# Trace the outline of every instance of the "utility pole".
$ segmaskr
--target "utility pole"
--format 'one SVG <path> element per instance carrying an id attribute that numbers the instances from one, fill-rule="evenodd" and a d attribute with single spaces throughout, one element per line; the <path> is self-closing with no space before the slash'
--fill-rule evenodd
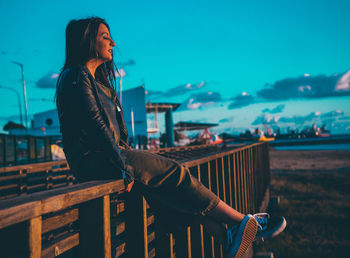
<path id="1" fill-rule="evenodd" d="M 28 125 L 28 119 L 27 104 L 26 87 L 25 83 L 24 74 L 24 68 L 23 64 L 15 61 L 13 61 L 11 62 L 19 66 L 20 66 L 22 75 L 22 81 L 24 97 L 25 107 L 25 127 L 27 131 Z"/>
<path id="2" fill-rule="evenodd" d="M 122 106 L 122 80 L 123 78 L 126 74 L 123 68 L 119 68 L 121 69 L 118 69 L 117 74 L 116 72 L 117 77 L 120 77 L 119 82 L 119 87 L 120 93 L 119 100 L 120 98 L 120 103 Z"/>
<path id="3" fill-rule="evenodd" d="M 23 125 L 23 121 L 22 114 L 21 105 L 20 96 L 17 90 L 7 87 L 3 86 L 0 85 L 0 88 L 9 90 L 13 92 L 17 95 L 18 103 L 19 110 L 20 120 L 20 124 Z"/>
<path id="4" fill-rule="evenodd" d="M 123 68 L 122 67 L 135 65 L 135 61 L 132 59 L 130 59 L 126 62 L 118 62 L 116 63 L 117 67 L 121 67 L 119 70 L 118 68 L 115 74 L 116 74 L 116 76 L 120 78 L 119 81 L 119 85 L 120 94 L 119 98 L 121 106 L 122 104 L 122 80 L 123 78 L 126 74 Z"/>

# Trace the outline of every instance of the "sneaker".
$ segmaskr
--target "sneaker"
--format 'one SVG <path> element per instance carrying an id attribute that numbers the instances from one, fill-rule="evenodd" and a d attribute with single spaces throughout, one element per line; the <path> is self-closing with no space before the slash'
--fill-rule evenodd
<path id="1" fill-rule="evenodd" d="M 252 215 L 249 214 L 244 217 L 242 221 L 238 226 L 234 226 L 230 227 L 227 231 L 227 239 L 226 250 L 228 257 L 233 258 L 243 257 L 246 252 L 253 241 L 257 233 L 258 227 L 256 220 Z"/>
<path id="2" fill-rule="evenodd" d="M 256 220 L 258 225 L 258 230 L 256 238 L 256 240 L 262 240 L 272 238 L 276 236 L 282 232 L 286 227 L 287 223 L 284 217 L 283 216 L 279 217 L 272 217 L 272 219 L 268 213 L 258 213 L 253 215 L 253 216 Z"/>

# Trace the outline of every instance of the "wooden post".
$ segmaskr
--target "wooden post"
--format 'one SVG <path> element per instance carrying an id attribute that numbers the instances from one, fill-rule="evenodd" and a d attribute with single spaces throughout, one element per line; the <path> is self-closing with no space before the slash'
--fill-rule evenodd
<path id="1" fill-rule="evenodd" d="M 147 221 L 146 202 L 144 198 L 138 188 L 134 186 L 132 191 L 128 195 L 126 203 L 126 228 L 127 244 L 126 242 L 127 257 L 148 258 L 148 244 Z"/>
<path id="2" fill-rule="evenodd" d="M 200 225 L 192 225 L 190 229 L 191 245 L 191 255 L 196 258 L 199 257 L 203 258 L 205 257 L 204 250 L 204 236 L 203 227 L 200 223 Z M 199 181 L 203 183 L 202 179 L 201 170 L 201 165 L 198 163 L 196 166 L 196 171 L 194 171 L 194 175 L 196 175 Z"/>
<path id="3" fill-rule="evenodd" d="M 86 258 L 100 257 L 109 258 L 111 257 L 111 244 L 110 221 L 110 198 L 108 194 L 100 198 L 92 200 L 82 204 L 79 209 L 80 231 L 79 235 L 80 251 L 81 257 Z"/>
<path id="4" fill-rule="evenodd" d="M 40 216 L 38 217 L 32 218 L 28 223 L 28 238 L 29 244 L 28 242 L 29 250 L 29 257 L 32 258 L 40 258 L 41 256 L 42 242 L 42 217 Z"/>

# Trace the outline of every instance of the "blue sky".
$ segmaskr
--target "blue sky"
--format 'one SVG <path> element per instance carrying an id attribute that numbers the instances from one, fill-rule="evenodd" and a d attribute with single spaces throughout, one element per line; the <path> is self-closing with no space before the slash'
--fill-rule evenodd
<path id="1" fill-rule="evenodd" d="M 127 74 L 122 81 L 125 90 L 144 84 L 149 93 L 148 98 L 153 101 L 183 103 L 180 111 L 174 113 L 175 122 L 182 120 L 191 121 L 221 123 L 215 130 L 237 133 L 249 128 L 264 127 L 296 128 L 300 129 L 314 122 L 320 126 L 324 122 L 333 133 L 350 133 L 350 53 L 349 49 L 350 35 L 350 1 L 344 0 L 327 1 L 323 0 L 245 1 L 104 1 L 32 1 L 0 0 L 2 30 L 0 44 L 0 85 L 16 89 L 22 94 L 20 69 L 10 61 L 14 60 L 24 64 L 27 89 L 29 115 L 54 108 L 54 102 L 41 99 L 54 99 L 55 74 L 59 72 L 64 60 L 64 31 L 69 20 L 95 15 L 105 18 L 111 27 L 111 33 L 118 46 L 115 56 L 116 62 L 127 63 L 133 59 L 134 65 L 123 66 Z M 18 106 L 14 93 L 0 88 L 0 128 L 10 119 L 18 122 Z"/>

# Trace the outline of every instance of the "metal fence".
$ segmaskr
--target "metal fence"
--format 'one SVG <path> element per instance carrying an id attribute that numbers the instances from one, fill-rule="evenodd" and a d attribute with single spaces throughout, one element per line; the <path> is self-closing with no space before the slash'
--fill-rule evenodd
<path id="1" fill-rule="evenodd" d="M 93 182 L 74 185 L 0 201 L 0 257 L 13 257 L 17 254 L 26 257 L 54 257 L 71 250 L 71 255 L 85 257 L 195 257 L 224 257 L 223 247 L 215 242 L 213 237 L 207 234 L 201 225 L 188 227 L 169 234 L 166 233 L 141 194 L 123 194 L 123 181 L 114 181 L 110 182 Z M 258 211 L 269 185 L 270 178 L 268 152 L 268 143 L 257 143 L 251 145 L 222 149 L 211 146 L 198 147 L 186 149 L 172 148 L 158 154 L 171 156 L 190 168 L 191 173 L 229 205 L 244 213 L 253 213 Z M 20 245 L 24 248 L 19 249 L 15 247 Z M 182 156 L 187 151 L 187 156 Z M 11 256 L 6 256 L 7 251 Z"/>

